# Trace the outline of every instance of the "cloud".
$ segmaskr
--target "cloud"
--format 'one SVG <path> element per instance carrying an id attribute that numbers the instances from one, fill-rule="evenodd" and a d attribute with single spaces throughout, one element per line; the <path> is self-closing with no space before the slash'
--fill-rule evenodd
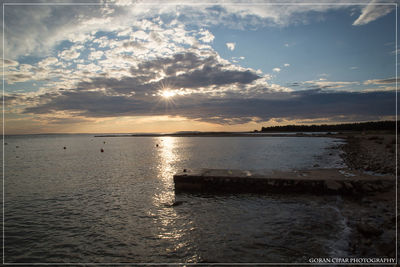
<path id="1" fill-rule="evenodd" d="M 142 96 L 146 93 L 151 94 L 155 93 L 166 86 L 170 89 L 191 89 L 195 90 L 194 92 L 201 93 L 204 88 L 238 84 L 249 84 L 260 78 L 254 71 L 241 69 L 220 61 L 216 55 L 211 55 L 203 57 L 191 52 L 176 54 L 171 57 L 158 58 L 151 60 L 145 61 L 130 69 L 131 76 L 126 76 L 118 79 L 110 77 L 95 77 L 90 79 L 90 81 L 85 81 L 78 83 L 77 90 L 94 90 L 104 88 L 110 93 L 129 94 L 134 93 L 138 96 Z"/>
<path id="2" fill-rule="evenodd" d="M 388 14 L 393 10 L 394 10 L 395 4 L 391 5 L 386 5 L 389 3 L 383 3 L 375 1 L 377 0 L 372 0 L 369 5 L 365 6 L 362 10 L 361 14 L 360 15 L 353 23 L 354 26 L 358 26 L 367 24 L 380 18 Z"/>
<path id="3" fill-rule="evenodd" d="M 46 117 L 44 120 L 47 124 L 58 125 L 56 126 L 61 125 L 74 124 L 79 123 L 92 122 L 92 120 L 90 119 L 75 117 L 68 118 L 62 117 Z"/>
<path id="4" fill-rule="evenodd" d="M 54 65 L 58 63 L 58 59 L 54 57 L 49 57 L 47 58 L 46 58 L 38 63 L 38 66 L 42 68 L 45 68 L 51 65 Z"/>
<path id="5" fill-rule="evenodd" d="M 249 71 L 224 70 L 218 67 L 206 66 L 202 68 L 194 71 L 190 73 L 186 73 L 169 79 L 168 80 L 174 87 L 179 88 L 190 88 L 207 87 L 211 85 L 218 86 L 237 83 L 242 84 L 249 84 L 260 77 L 254 73 Z"/>
<path id="6" fill-rule="evenodd" d="M 276 67 L 277 68 L 273 68 L 273 72 L 276 72 L 278 73 L 282 70 L 280 68 Z"/>
<path id="7" fill-rule="evenodd" d="M 5 16 L 5 54 L 11 58 L 16 58 L 20 56 L 34 53 L 37 57 L 38 54 L 43 55 L 47 53 L 54 45 L 64 40 L 68 40 L 72 41 L 77 40 L 78 35 L 82 37 L 88 29 L 84 25 L 84 18 L 101 17 L 101 12 L 99 8 L 87 6 L 57 6 L 48 5 L 31 8 L 22 5 L 20 6 L 5 6 L 4 10 Z"/>
<path id="8" fill-rule="evenodd" d="M 98 60 L 102 58 L 104 54 L 104 52 L 102 51 L 95 51 L 91 53 L 90 54 L 88 57 L 89 60 Z"/>
<path id="9" fill-rule="evenodd" d="M 322 115 L 342 116 L 359 114 L 351 106 L 362 108 L 356 101 L 360 100 L 363 105 L 372 104 L 370 98 L 376 97 L 378 114 L 383 108 L 380 103 L 386 101 L 386 95 L 373 95 L 377 92 L 368 92 L 362 95 L 327 92 L 319 89 L 341 88 L 357 84 L 349 82 L 310 81 L 297 84 L 304 90 L 297 93 L 290 88 L 270 82 L 271 75 L 265 75 L 260 71 L 241 67 L 221 58 L 211 45 L 215 38 L 212 32 L 206 29 L 210 25 L 223 25 L 230 29 L 252 29 L 265 26 L 282 27 L 292 24 L 308 23 L 316 12 L 322 13 L 332 9 L 347 8 L 347 6 L 311 5 L 280 6 L 276 5 L 231 5 L 224 3 L 207 4 L 199 6 L 181 5 L 162 5 L 161 1 L 159 6 L 134 5 L 122 6 L 57 6 L 45 5 L 29 9 L 19 6 L 7 6 L 5 11 L 6 33 L 6 63 L 9 67 L 6 73 L 6 83 L 42 81 L 38 92 L 7 96 L 7 102 L 16 104 L 28 114 L 41 114 L 44 118 L 54 113 L 76 117 L 78 121 L 102 117 L 167 115 L 226 124 L 242 123 L 251 120 L 285 117 L 309 118 L 319 109 L 323 110 Z M 174 91 L 173 106 L 166 110 L 166 101 L 160 97 L 160 91 L 167 89 Z M 28 64 L 19 64 L 26 54 L 39 60 Z M 290 64 L 286 63 L 272 70 L 277 73 Z M 227 49 L 234 51 L 236 43 L 226 43 Z M 361 110 L 359 116 L 373 116 Z M 335 106 L 337 110 L 328 112 L 328 107 Z M 56 118 L 50 123 L 58 123 L 63 120 Z M 233 63 L 245 57 L 232 58 Z M 374 84 L 387 84 L 377 79 Z M 323 101 L 327 106 L 312 101 Z M 349 96 L 349 103 L 344 97 Z"/>
<path id="10" fill-rule="evenodd" d="M 195 30 L 186 31 L 181 23 L 174 23 L 173 26 L 163 24 L 160 26 L 153 21 L 141 20 L 136 24 L 145 24 L 144 29 L 151 28 L 137 35 L 138 30 L 135 28 L 128 32 L 134 36 L 134 40 L 126 38 L 121 40 L 117 37 L 118 31 L 111 33 L 102 33 L 83 44 L 79 42 L 75 43 L 66 42 L 62 44 L 63 50 L 59 51 L 55 48 L 52 56 L 43 59 L 27 68 L 28 64 L 21 64 L 19 67 L 17 61 L 7 60 L 14 63 L 6 74 L 8 83 L 42 80 L 47 80 L 46 87 L 61 87 L 73 89 L 73 84 L 81 80 L 97 75 L 96 72 L 102 71 L 104 75 L 118 79 L 130 75 L 130 69 L 135 67 L 144 62 L 149 62 L 149 58 L 161 58 L 166 59 L 170 55 L 178 55 L 185 51 L 192 51 L 202 55 L 217 55 L 209 45 L 200 42 L 196 40 L 189 40 L 195 36 L 203 36 L 208 33 L 204 30 L 197 31 Z M 167 66 L 165 75 L 171 75 L 167 72 L 173 68 Z M 193 43 L 192 47 L 186 48 L 189 41 Z M 176 67 L 176 71 L 183 71 L 188 69 L 184 67 L 180 70 Z M 185 60 L 191 60 L 187 58 L 178 64 L 183 66 Z M 157 64 L 169 64 L 161 60 Z M 146 38 L 146 40 L 135 38 L 138 36 Z M 158 76 L 154 79 L 160 79 L 163 77 Z M 204 35 L 197 35 L 200 31 Z M 126 29 L 121 29 L 121 31 L 126 31 Z M 218 59 L 221 63 L 223 59 Z M 155 31 L 158 33 L 150 34 Z M 157 74 L 161 75 L 161 71 Z"/>
<path id="11" fill-rule="evenodd" d="M 387 91 L 396 91 L 396 86 L 386 86 L 382 85 L 377 87 L 371 88 L 367 88 L 362 90 L 362 92 L 370 92 Z"/>
<path id="12" fill-rule="evenodd" d="M 244 60 L 246 58 L 243 56 L 239 56 L 241 57 L 231 57 L 232 62 L 237 63 L 241 60 Z"/>
<path id="13" fill-rule="evenodd" d="M 33 73 L 10 73 L 5 76 L 6 79 L 5 79 L 8 84 L 13 84 L 19 82 L 25 82 L 31 80 L 33 77 Z"/>
<path id="14" fill-rule="evenodd" d="M 237 44 L 234 43 L 226 43 L 227 48 L 232 51 L 235 49 L 235 45 Z"/>
<path id="15" fill-rule="evenodd" d="M 347 86 L 357 85 L 360 83 L 358 82 L 336 81 L 328 81 L 324 78 L 320 78 L 319 80 L 307 81 L 301 83 L 307 87 L 307 89 L 326 89 L 331 88 L 329 89 L 336 88 L 341 88 Z"/>
<path id="16" fill-rule="evenodd" d="M 40 81 L 47 80 L 53 73 L 49 72 L 49 66 L 56 62 L 52 58 L 48 58 L 38 63 L 38 68 L 28 64 L 20 64 L 9 69 L 5 71 L 5 81 L 10 85 L 15 83 L 31 81 L 32 80 Z"/>
<path id="17" fill-rule="evenodd" d="M 64 92 L 58 96 L 49 96 L 47 103 L 26 109 L 24 113 L 47 114 L 51 112 L 63 111 L 70 112 L 88 118 L 126 116 L 152 116 L 159 115 L 180 116 L 185 118 L 222 124 L 244 122 L 256 119 L 264 121 L 274 118 L 307 119 L 342 116 L 375 119 L 384 116 L 394 116 L 395 92 L 365 92 L 361 93 L 349 92 L 338 92 L 315 90 L 308 91 L 276 93 L 282 97 L 268 99 L 268 95 L 263 98 L 236 98 L 200 97 L 191 95 L 176 97 L 173 108 L 167 109 L 154 99 L 139 100 L 133 97 L 119 96 L 109 96 L 101 92 L 76 91 L 72 92 Z"/>
<path id="18" fill-rule="evenodd" d="M 88 74 L 95 75 L 94 73 L 99 72 L 102 68 L 99 66 L 93 63 L 89 63 L 91 64 L 77 64 L 77 70 L 81 70 L 85 72 L 88 72 Z"/>
<path id="19" fill-rule="evenodd" d="M 200 36 L 199 40 L 204 42 L 209 43 L 213 41 L 215 37 L 210 31 L 206 30 L 203 29 L 199 34 Z"/>
<path id="20" fill-rule="evenodd" d="M 4 65 L 4 67 L 17 66 L 19 65 L 18 61 L 7 59 L 1 59 Z"/>
<path id="21" fill-rule="evenodd" d="M 70 60 L 78 58 L 80 55 L 80 53 L 74 50 L 65 50 L 61 52 L 60 52 L 58 56 L 62 59 L 67 60 L 67 61 Z"/>
<path id="22" fill-rule="evenodd" d="M 5 48 L 1 47 L 8 59 L 17 59 L 21 56 L 26 55 L 42 56 L 46 55 L 56 46 L 65 41 L 83 44 L 88 41 L 93 40 L 98 32 L 114 32 L 121 37 L 129 36 L 134 42 L 135 38 L 142 40 L 160 40 L 155 33 L 144 32 L 152 29 L 153 25 L 147 23 L 152 20 L 159 26 L 177 22 L 182 23 L 188 27 L 194 26 L 203 29 L 199 34 L 198 39 L 204 43 L 211 43 L 214 38 L 213 34 L 204 28 L 209 26 L 220 25 L 233 29 L 251 29 L 268 26 L 275 27 L 282 27 L 294 24 L 301 24 L 308 23 L 315 18 L 320 19 L 325 12 L 338 9 L 359 8 L 358 6 L 340 5 L 341 1 L 337 1 L 337 5 L 328 5 L 318 2 L 307 5 L 298 5 L 298 1 L 293 1 L 293 5 L 272 5 L 248 2 L 248 5 L 239 5 L 231 4 L 221 1 L 215 1 L 215 3 L 193 6 L 189 4 L 179 5 L 166 5 L 162 2 L 152 4 L 150 9 L 148 4 L 134 3 L 127 5 L 43 5 L 32 8 L 26 8 L 26 6 L 5 6 Z M 376 6 L 371 6 L 364 8 L 359 20 L 364 23 L 388 11 L 376 11 Z M 322 16 L 314 16 L 317 12 Z M 182 40 L 189 40 L 178 36 Z M 166 22 L 162 21 L 166 18 Z"/>
<path id="23" fill-rule="evenodd" d="M 365 86 L 366 85 L 377 84 L 392 84 L 396 83 L 396 78 L 390 78 L 386 79 L 376 79 L 368 80 L 364 81 Z M 400 82 L 400 78 L 398 78 L 397 80 L 398 84 Z"/>
<path id="24" fill-rule="evenodd" d="M 201 55 L 191 52 L 186 52 L 167 57 L 160 57 L 142 62 L 128 71 L 129 76 L 118 78 L 108 77 L 107 74 L 85 79 L 76 84 L 75 88 L 24 98 L 19 95 L 8 95 L 9 102 L 21 99 L 29 103 L 22 113 L 47 115 L 60 112 L 69 116 L 87 119 L 124 116 L 159 116 L 163 115 L 184 117 L 188 119 L 223 124 L 234 124 L 252 121 L 265 121 L 273 118 L 310 119 L 329 117 L 376 118 L 392 115 L 395 99 L 393 91 L 371 92 L 326 91 L 327 88 L 338 88 L 359 83 L 353 82 L 309 81 L 300 84 L 310 89 L 297 91 L 278 85 L 268 83 L 269 77 L 261 77 L 251 70 L 237 67 L 211 53 Z M 159 95 L 160 90 L 167 89 L 177 92 L 172 99 L 173 106 L 167 109 L 166 103 Z M 380 83 L 390 83 L 392 79 L 374 81 Z"/>

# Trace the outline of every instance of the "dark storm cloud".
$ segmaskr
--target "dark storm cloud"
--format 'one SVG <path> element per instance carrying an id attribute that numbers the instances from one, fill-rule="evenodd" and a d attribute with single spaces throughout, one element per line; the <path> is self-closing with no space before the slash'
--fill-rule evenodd
<path id="1" fill-rule="evenodd" d="M 120 79 L 104 77 L 97 77 L 93 78 L 88 82 L 82 82 L 78 83 L 77 89 L 81 91 L 91 90 L 96 89 L 101 89 L 103 88 L 110 92 L 116 92 L 124 94 L 129 94 L 133 92 L 139 93 L 150 92 L 156 89 L 154 84 L 146 84 L 145 82 L 155 77 L 152 73 L 148 76 L 124 77 Z"/>
<path id="2" fill-rule="evenodd" d="M 233 69 L 225 63 L 221 63 L 216 56 L 201 57 L 193 53 L 182 53 L 170 57 L 158 58 L 141 63 L 137 67 L 129 69 L 131 76 L 118 79 L 105 76 L 94 77 L 88 81 L 78 83 L 76 89 L 61 90 L 57 93 L 45 94 L 36 98 L 36 104 L 25 109 L 23 113 L 38 114 L 48 114 L 59 111 L 71 112 L 85 118 L 128 116 L 149 116 L 162 115 L 179 116 L 197 120 L 223 124 L 232 124 L 243 123 L 253 120 L 268 120 L 272 118 L 309 119 L 322 118 L 332 118 L 341 116 L 363 118 L 374 118 L 395 115 L 395 92 L 391 91 L 357 93 L 342 91 L 329 91 L 320 87 L 313 89 L 289 92 L 273 92 L 266 84 L 264 88 L 251 83 L 261 77 L 251 71 Z M 177 95 L 169 101 L 153 95 L 165 85 L 170 89 L 186 88 L 191 89 L 191 93 L 183 96 Z M 227 88 L 231 83 L 243 88 L 242 92 L 228 91 L 217 96 L 202 92 L 203 88 Z M 167 76 L 159 81 L 151 81 L 158 77 L 160 72 Z M 262 95 L 254 93 L 251 88 L 261 91 Z M 33 103 L 35 99 L 26 99 Z M 326 83 L 328 87 L 333 85 Z"/>
<path id="3" fill-rule="evenodd" d="M 395 115 L 395 92 L 389 92 L 354 93 L 346 92 L 320 92 L 316 90 L 301 94 L 293 93 L 288 93 L 288 98 L 284 100 L 254 99 L 241 99 L 211 100 L 196 108 L 185 110 L 185 116 L 192 118 L 207 118 L 219 116 L 221 121 L 227 118 L 244 118 L 257 117 L 263 120 L 268 120 L 272 118 L 311 119 L 315 118 L 345 116 L 374 117 Z"/>
<path id="4" fill-rule="evenodd" d="M 212 67 L 208 66 L 198 70 L 196 70 L 190 73 L 177 76 L 173 78 L 169 78 L 168 81 L 177 88 L 189 88 L 206 87 L 212 85 L 223 85 L 236 83 L 243 84 L 248 84 L 259 78 L 259 76 L 249 71 L 243 71 L 223 70 L 217 67 Z"/>
<path id="5" fill-rule="evenodd" d="M 141 63 L 137 68 L 132 68 L 131 71 L 132 74 L 136 74 L 138 72 L 158 71 L 162 70 L 168 75 L 174 75 L 180 71 L 188 71 L 193 70 L 197 68 L 202 65 L 206 66 L 210 66 L 222 67 L 223 65 L 219 63 L 215 56 L 209 56 L 205 58 L 200 58 L 197 54 L 190 52 L 185 53 L 181 53 L 177 54 L 171 57 L 159 58 Z"/>
<path id="6" fill-rule="evenodd" d="M 73 111 L 84 117 L 144 116 L 159 115 L 181 116 L 187 118 L 223 124 L 227 124 L 250 121 L 253 117 L 264 121 L 273 118 L 308 119 L 335 117 L 341 116 L 363 118 L 378 118 L 382 116 L 395 116 L 395 92 L 367 92 L 363 93 L 345 92 L 326 92 L 319 90 L 312 90 L 303 92 L 281 93 L 286 97 L 278 99 L 230 98 L 214 98 L 196 95 L 175 97 L 174 102 L 167 108 L 164 102 L 138 100 L 133 97 L 117 96 L 108 96 L 101 92 L 85 92 L 81 91 L 63 92 L 60 96 L 49 99 L 48 103 L 25 109 L 25 113 L 45 114 L 57 111 Z"/>
<path id="7" fill-rule="evenodd" d="M 47 114 L 56 111 L 72 111 L 88 117 L 112 117 L 127 114 L 133 115 L 137 111 L 145 110 L 150 104 L 124 96 L 110 96 L 98 91 L 64 91 L 61 95 L 55 96 L 50 96 L 47 103 L 25 109 L 24 113 L 43 114 Z"/>
<path id="8" fill-rule="evenodd" d="M 261 77 L 251 71 L 227 70 L 225 65 L 221 64 L 215 56 L 211 56 L 202 58 L 193 53 L 184 53 L 182 54 L 177 54 L 171 57 L 159 58 L 141 63 L 136 67 L 130 69 L 131 77 L 124 77 L 120 79 L 104 77 L 96 77 L 87 82 L 80 82 L 77 86 L 79 90 L 89 90 L 103 88 L 109 91 L 124 94 L 130 94 L 132 91 L 138 94 L 145 93 L 152 93 L 167 85 L 171 88 L 189 88 L 194 89 L 200 87 L 204 87 L 216 85 L 224 85 L 237 83 L 240 84 L 248 84 Z M 162 72 L 168 76 L 157 82 L 149 82 L 153 79 L 157 77 L 157 74 Z M 178 72 L 183 72 L 183 74 L 177 75 Z"/>

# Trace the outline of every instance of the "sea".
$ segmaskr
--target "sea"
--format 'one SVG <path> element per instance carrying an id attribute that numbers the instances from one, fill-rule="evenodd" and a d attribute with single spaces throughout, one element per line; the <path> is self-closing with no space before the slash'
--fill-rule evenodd
<path id="1" fill-rule="evenodd" d="M 173 175 L 185 169 L 209 168 L 253 170 L 260 171 L 344 167 L 339 149 L 334 148 L 344 141 L 333 138 L 311 137 L 97 137 L 87 134 L 71 134 L 67 135 L 20 135 L 4 137 L 4 190 L 3 194 L 4 216 L 4 262 L 9 263 L 96 263 L 100 264 L 169 263 L 307 263 L 311 257 L 347 257 L 349 229 L 340 210 L 342 199 L 338 196 L 321 196 L 298 194 L 190 194 L 174 192 Z"/>

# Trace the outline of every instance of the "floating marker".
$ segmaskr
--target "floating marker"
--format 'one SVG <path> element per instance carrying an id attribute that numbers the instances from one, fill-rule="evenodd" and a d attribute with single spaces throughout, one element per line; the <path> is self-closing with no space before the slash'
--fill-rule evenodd
<path id="1" fill-rule="evenodd" d="M 158 143 L 157 145 L 156 143 L 156 147 L 159 147 Z"/>
<path id="2" fill-rule="evenodd" d="M 107 142 L 103 141 L 103 145 L 104 144 Z"/>
<path id="3" fill-rule="evenodd" d="M 102 147 L 100 151 L 103 152 L 104 152 L 104 149 Z"/>
<path id="4" fill-rule="evenodd" d="M 65 151 L 66 147 L 66 146 L 64 146 L 63 148 Z"/>

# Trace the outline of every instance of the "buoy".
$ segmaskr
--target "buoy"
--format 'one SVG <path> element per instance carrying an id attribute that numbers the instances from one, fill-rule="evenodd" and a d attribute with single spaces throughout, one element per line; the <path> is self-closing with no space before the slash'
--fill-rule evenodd
<path id="1" fill-rule="evenodd" d="M 107 142 L 103 141 L 103 145 L 104 144 Z"/>
<path id="2" fill-rule="evenodd" d="M 100 151 L 103 152 L 104 152 L 104 149 L 102 147 Z"/>
<path id="3" fill-rule="evenodd" d="M 156 147 L 159 147 L 158 143 L 157 145 L 156 143 Z"/>
<path id="4" fill-rule="evenodd" d="M 16 148 L 19 148 L 19 146 L 16 146 Z"/>
<path id="5" fill-rule="evenodd" d="M 66 146 L 64 146 L 63 148 L 65 151 L 66 147 Z"/>

